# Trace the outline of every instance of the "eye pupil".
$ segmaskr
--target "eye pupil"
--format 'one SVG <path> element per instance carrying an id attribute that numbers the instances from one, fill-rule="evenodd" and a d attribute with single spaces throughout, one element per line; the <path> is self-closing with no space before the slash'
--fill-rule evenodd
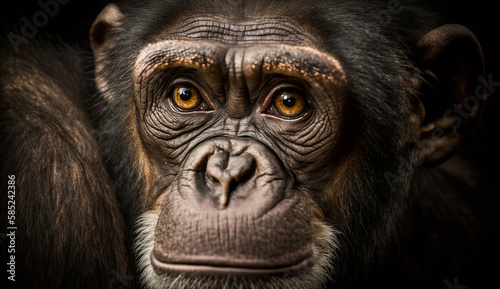
<path id="1" fill-rule="evenodd" d="M 192 110 L 199 109 L 201 104 L 204 102 L 199 92 L 196 88 L 191 87 L 180 84 L 174 88 L 172 98 L 175 105 L 179 108 L 183 110 Z M 206 109 L 207 108 L 201 108 Z"/>
<path id="2" fill-rule="evenodd" d="M 282 101 L 285 106 L 290 108 L 294 106 L 295 106 L 296 102 L 296 98 L 288 94 L 283 94 L 282 97 Z"/>
<path id="3" fill-rule="evenodd" d="M 307 105 L 304 98 L 298 93 L 294 92 L 289 92 L 285 91 L 275 96 L 273 105 L 274 109 L 274 112 L 276 112 L 280 115 L 286 117 L 296 117 L 301 115 L 305 110 Z"/>
<path id="4" fill-rule="evenodd" d="M 179 91 L 179 95 L 180 99 L 184 101 L 188 101 L 190 100 L 192 96 L 192 92 L 189 89 L 185 88 L 180 88 Z"/>

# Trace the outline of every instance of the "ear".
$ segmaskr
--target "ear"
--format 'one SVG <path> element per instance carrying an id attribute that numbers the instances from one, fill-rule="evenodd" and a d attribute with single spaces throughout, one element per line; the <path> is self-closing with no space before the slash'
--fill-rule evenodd
<path id="1" fill-rule="evenodd" d="M 481 117 L 485 98 L 484 87 L 480 80 L 484 80 L 484 61 L 481 47 L 472 32 L 463 26 L 450 24 L 442 26 L 427 33 L 417 43 L 417 66 L 421 70 L 423 79 L 420 89 L 420 97 L 425 110 L 425 117 L 421 123 L 419 148 L 425 164 L 435 164 L 444 161 L 452 155 L 458 147 L 463 136 L 474 131 Z"/>
<path id="2" fill-rule="evenodd" d="M 96 78 L 96 85 L 100 91 L 105 86 L 104 79 L 101 74 L 106 59 L 105 55 L 106 51 L 113 47 L 115 43 L 116 32 L 120 27 L 123 15 L 116 4 L 109 4 L 101 11 L 92 25 L 90 31 L 90 42 L 94 55 Z"/>

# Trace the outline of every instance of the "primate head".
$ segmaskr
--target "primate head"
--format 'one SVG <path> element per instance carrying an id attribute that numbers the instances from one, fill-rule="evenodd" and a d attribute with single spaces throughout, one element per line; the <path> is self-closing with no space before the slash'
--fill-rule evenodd
<path id="1" fill-rule="evenodd" d="M 420 17 L 419 11 L 402 6 L 398 1 L 309 1 L 307 5 L 299 1 L 149 1 L 140 5 L 106 6 L 92 26 L 91 38 L 95 59 L 96 81 L 104 106 L 101 127 L 105 137 L 106 156 L 126 220 L 135 231 L 134 244 L 143 284 L 148 288 L 306 288 L 318 288 L 330 281 L 341 286 L 364 274 L 372 266 L 382 261 L 395 240 L 412 202 L 419 194 L 415 181 L 420 164 L 424 170 L 449 158 L 459 145 L 462 135 L 472 129 L 480 112 L 482 99 L 462 105 L 468 95 L 474 95 L 475 77 L 482 73 L 482 55 L 476 40 L 467 29 L 456 25 L 433 27 L 433 19 L 419 26 L 406 20 Z M 468 115 L 457 125 L 458 111 L 444 112 L 455 103 Z"/>

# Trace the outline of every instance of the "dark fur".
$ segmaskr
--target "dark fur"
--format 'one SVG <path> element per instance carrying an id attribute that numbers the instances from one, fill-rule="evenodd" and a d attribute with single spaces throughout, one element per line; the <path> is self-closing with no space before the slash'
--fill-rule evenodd
<path id="1" fill-rule="evenodd" d="M 104 167 L 96 140 L 96 136 L 84 102 L 94 91 L 84 63 L 84 53 L 66 45 L 33 42 L 17 55 L 4 58 L 1 69 L 0 136 L 1 173 L 2 183 L 7 184 L 7 175 L 16 175 L 16 223 L 18 228 L 16 232 L 16 284 L 18 288 L 106 288 L 111 279 L 129 273 L 129 260 L 125 244 L 125 230 L 110 178 Z M 2 186 L 2 208 L 7 204 L 6 186 Z M 11 55 L 7 45 L 2 51 L 3 56 Z M 2 209 L 2 220 L 7 220 L 6 210 Z M 11 281 L 4 281 L 8 286 L 12 285 Z"/>
<path id="2" fill-rule="evenodd" d="M 136 219 L 146 208 L 142 193 L 146 182 L 130 140 L 129 108 L 133 105 L 131 71 L 134 60 L 140 48 L 185 10 L 194 9 L 181 4 L 150 3 L 141 7 L 131 4 L 122 8 L 127 20 L 113 50 L 109 52 L 108 76 L 113 80 L 106 89 L 117 97 L 109 101 L 93 96 L 95 89 L 86 65 L 84 53 L 55 41 L 34 41 L 19 54 L 13 55 L 4 48 L 0 70 L 0 145 L 2 192 L 6 186 L 6 175 L 15 174 L 17 182 L 17 203 L 18 286 L 34 288 L 107 288 L 116 277 L 122 286 L 130 286 L 129 245 L 126 241 Z M 411 182 L 388 184 L 381 171 L 393 172 L 402 177 L 409 177 L 418 161 L 408 156 L 410 149 L 399 142 L 413 104 L 402 104 L 396 97 L 408 93 L 417 93 L 408 88 L 405 77 L 418 73 L 414 68 L 404 66 L 415 56 L 411 52 L 418 37 L 440 24 L 440 19 L 416 8 L 407 8 L 401 13 L 393 15 L 390 25 L 378 25 L 378 19 L 356 16 L 370 10 L 385 9 L 386 2 L 336 1 L 334 6 L 323 0 L 311 9 L 298 1 L 284 1 L 280 4 L 258 1 L 246 6 L 247 14 L 264 9 L 295 11 L 298 22 L 314 27 L 344 66 L 353 98 L 345 117 L 350 125 L 343 128 L 342 135 L 355 134 L 357 138 L 343 144 L 339 151 L 359 150 L 366 165 L 359 164 L 347 187 L 360 193 L 378 187 L 377 194 L 352 196 L 338 214 L 345 214 L 347 224 L 339 224 L 343 232 L 341 244 L 349 248 L 341 251 L 335 277 L 329 286 L 348 284 L 356 288 L 367 288 L 379 284 L 385 288 L 443 288 L 445 278 L 451 282 L 457 277 L 461 285 L 481 285 L 492 279 L 492 271 L 486 263 L 488 255 L 479 249 L 492 247 L 487 234 L 492 232 L 485 224 L 490 217 L 486 188 L 473 162 L 475 147 L 466 142 L 462 151 L 442 166 L 417 168 Z M 380 217 L 388 212 L 395 217 L 387 220 Z M 374 25 L 380 28 L 376 34 L 369 34 Z M 251 2 L 237 1 L 236 8 Z M 391 119 L 391 122 L 378 121 L 381 117 Z M 235 8 L 228 5 L 228 13 Z"/>

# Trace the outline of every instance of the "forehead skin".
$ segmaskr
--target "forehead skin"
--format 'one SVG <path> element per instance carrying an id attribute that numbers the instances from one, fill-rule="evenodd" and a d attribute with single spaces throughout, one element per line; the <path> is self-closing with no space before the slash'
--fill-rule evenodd
<path id="1" fill-rule="evenodd" d="M 246 46 L 255 44 L 276 43 L 307 45 L 318 42 L 313 33 L 309 33 L 306 29 L 289 17 L 280 17 L 272 16 L 244 21 L 232 21 L 226 18 L 221 18 L 198 16 L 200 17 L 193 17 L 175 24 L 165 36 L 169 38 L 180 39 L 209 39 L 233 46 Z"/>
<path id="2" fill-rule="evenodd" d="M 249 65 L 254 68 L 260 65 L 264 70 L 280 70 L 277 72 L 293 71 L 303 74 L 310 73 L 314 75 L 333 78 L 333 71 L 337 73 L 342 71 L 339 62 L 331 56 L 320 51 L 316 44 L 321 42 L 317 37 L 318 33 L 310 32 L 308 28 L 295 21 L 293 18 L 284 16 L 262 16 L 238 21 L 219 17 L 200 15 L 191 15 L 185 19 L 178 19 L 152 42 L 141 51 L 136 63 L 136 77 L 142 63 L 151 64 L 155 62 L 159 65 L 186 65 L 191 67 L 195 65 L 203 68 L 212 66 L 216 60 L 220 65 L 224 61 L 226 68 Z M 269 49 L 265 50 L 265 45 L 276 48 L 274 52 Z M 309 54 L 315 63 L 305 60 Z M 159 64 L 158 58 L 162 58 L 164 64 Z M 251 53 L 251 57 L 244 55 Z M 178 14 L 177 18 L 183 17 Z M 221 61 L 224 56 L 226 60 Z"/>

